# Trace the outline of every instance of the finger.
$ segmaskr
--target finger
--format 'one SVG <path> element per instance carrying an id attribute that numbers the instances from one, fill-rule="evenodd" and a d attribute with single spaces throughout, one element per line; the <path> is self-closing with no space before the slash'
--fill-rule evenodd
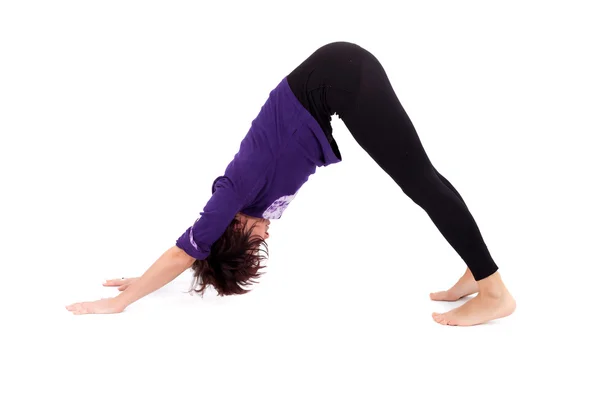
<path id="1" fill-rule="evenodd" d="M 77 310 L 77 309 L 81 307 L 81 303 L 74 303 L 68 306 L 67 307 L 68 310 L 71 311 Z"/>
<path id="2" fill-rule="evenodd" d="M 127 284 L 121 285 L 118 289 L 119 291 L 123 291 L 127 289 L 130 285 L 129 283 Z"/>
<path id="3" fill-rule="evenodd" d="M 102 284 L 105 286 L 117 286 L 123 284 L 123 281 L 124 283 L 125 279 L 109 279 L 111 280 L 107 280 Z"/>
<path id="4" fill-rule="evenodd" d="M 89 303 L 82 303 L 80 310 L 81 314 L 88 314 L 93 312 L 93 308 L 92 304 L 88 302 Z"/>
<path id="5" fill-rule="evenodd" d="M 126 283 L 130 282 L 131 278 L 123 278 L 119 279 L 114 279 L 108 280 L 103 283 L 104 286 L 119 286 L 125 283 Z"/>
<path id="6" fill-rule="evenodd" d="M 82 311 L 81 303 L 76 303 L 78 304 L 74 304 L 71 310 L 71 312 L 75 315 L 79 315 L 83 312 Z"/>

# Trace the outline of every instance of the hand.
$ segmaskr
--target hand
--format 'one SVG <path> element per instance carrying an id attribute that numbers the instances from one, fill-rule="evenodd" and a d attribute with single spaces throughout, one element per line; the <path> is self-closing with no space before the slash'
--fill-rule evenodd
<path id="1" fill-rule="evenodd" d="M 134 278 L 128 278 L 114 279 L 108 280 L 102 284 L 104 285 L 102 286 L 109 287 L 118 287 L 118 291 L 123 291 L 127 289 L 131 284 L 139 279 L 138 277 Z"/>
<path id="2" fill-rule="evenodd" d="M 122 306 L 116 298 L 105 298 L 96 301 L 90 302 L 85 302 L 75 303 L 65 307 L 67 310 L 72 312 L 74 315 L 93 314 L 105 314 L 120 313 L 126 308 Z"/>

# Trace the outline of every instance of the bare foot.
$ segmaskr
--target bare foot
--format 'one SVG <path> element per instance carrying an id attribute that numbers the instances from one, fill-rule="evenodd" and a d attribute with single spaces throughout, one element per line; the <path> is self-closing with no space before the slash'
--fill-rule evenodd
<path id="1" fill-rule="evenodd" d="M 468 268 L 464 274 L 453 287 L 446 291 L 441 291 L 433 293 L 430 293 L 431 300 L 440 301 L 455 301 L 461 298 L 478 292 L 478 285 L 473 276 L 470 270 Z"/>
<path id="2" fill-rule="evenodd" d="M 433 313 L 432 316 L 435 321 L 443 325 L 468 326 L 480 324 L 496 319 L 506 317 L 513 313 L 516 308 L 516 302 L 503 283 L 497 271 L 491 276 L 479 281 L 480 290 L 478 295 L 461 306 L 443 314 Z"/>

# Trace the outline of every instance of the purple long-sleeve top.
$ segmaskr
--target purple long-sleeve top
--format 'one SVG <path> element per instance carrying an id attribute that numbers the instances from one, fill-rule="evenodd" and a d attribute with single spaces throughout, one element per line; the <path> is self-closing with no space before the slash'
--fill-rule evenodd
<path id="1" fill-rule="evenodd" d="M 238 152 L 226 168 L 223 175 L 216 178 L 212 186 L 212 195 L 206 204 L 198 219 L 177 239 L 176 245 L 192 257 L 200 260 L 208 257 L 212 244 L 223 234 L 238 212 L 254 217 L 269 219 L 279 219 L 286 208 L 317 168 L 339 162 L 319 124 L 297 99 L 291 90 L 286 77 L 273 89 L 258 115 L 252 122 L 249 131 L 242 141 Z"/>

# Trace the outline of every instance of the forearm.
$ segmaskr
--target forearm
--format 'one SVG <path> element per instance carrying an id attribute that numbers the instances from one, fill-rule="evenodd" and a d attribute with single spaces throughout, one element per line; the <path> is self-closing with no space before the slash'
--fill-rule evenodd
<path id="1" fill-rule="evenodd" d="M 148 270 L 138 279 L 134 282 L 124 291 L 116 297 L 120 304 L 125 308 L 132 303 L 151 293 L 169 283 L 186 270 L 193 264 L 195 260 L 178 247 L 174 246 L 160 256 Z"/>

